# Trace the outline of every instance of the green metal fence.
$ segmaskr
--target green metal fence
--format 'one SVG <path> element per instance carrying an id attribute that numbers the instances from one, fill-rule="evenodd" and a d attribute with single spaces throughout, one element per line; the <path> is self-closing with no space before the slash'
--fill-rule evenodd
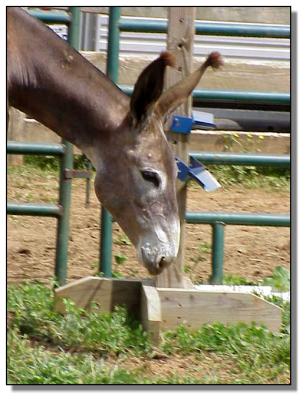
<path id="1" fill-rule="evenodd" d="M 59 186 L 59 198 L 58 205 L 48 204 L 29 204 L 7 203 L 7 214 L 53 217 L 57 218 L 56 254 L 55 265 L 55 277 L 59 285 L 65 284 L 67 274 L 67 261 L 69 233 L 70 206 L 71 202 L 71 178 L 66 173 L 73 168 L 73 155 L 72 144 L 67 141 L 63 140 L 61 145 L 55 144 L 44 144 L 26 143 L 8 142 L 7 151 L 10 154 L 26 154 L 49 155 L 59 156 L 60 167 Z M 58 12 L 54 13 L 50 12 L 31 12 L 32 15 L 49 24 L 54 24 L 59 23 L 68 25 L 68 40 L 69 44 L 78 50 L 79 49 L 80 7 L 69 7 L 70 15 Z"/>
<path id="2" fill-rule="evenodd" d="M 118 81 L 119 65 L 119 34 L 118 23 L 120 16 L 120 9 L 117 7 L 111 7 L 109 17 L 108 45 L 107 56 L 107 63 L 106 72 L 108 77 L 115 83 Z M 101 223 L 100 246 L 100 252 L 99 269 L 105 277 L 112 277 L 112 218 L 110 213 L 106 209 L 102 207 L 101 214 Z"/>
<path id="3" fill-rule="evenodd" d="M 278 227 L 290 227 L 290 216 L 287 214 L 261 214 L 239 213 L 209 212 L 186 212 L 186 222 L 192 224 L 209 224 L 212 228 L 212 273 L 210 282 L 214 284 L 221 284 L 223 280 L 224 239 L 225 225 L 271 226 Z M 286 155 L 277 156 L 273 155 L 230 153 L 214 153 L 192 152 L 188 154 L 208 165 L 244 165 L 271 166 L 281 168 L 290 168 L 290 157 Z"/>
<path id="4" fill-rule="evenodd" d="M 35 154 L 60 156 L 60 176 L 59 205 L 45 204 L 27 204 L 7 203 L 8 214 L 53 217 L 58 219 L 57 234 L 55 272 L 56 279 L 60 285 L 65 284 L 67 273 L 67 263 L 71 190 L 71 177 L 67 173 L 73 166 L 72 144 L 63 140 L 62 145 L 9 142 L 7 148 L 9 154 Z M 289 215 L 259 214 L 196 213 L 186 212 L 186 219 L 188 223 L 210 224 L 213 228 L 212 283 L 221 283 L 223 270 L 224 230 L 225 224 L 279 226 L 290 226 L 290 220 Z M 120 30 L 129 30 L 141 32 L 166 32 L 167 27 L 165 23 L 159 24 L 148 22 L 120 21 L 120 7 L 110 7 L 108 45 L 107 75 L 116 83 L 118 79 L 119 59 L 119 44 Z M 206 153 L 192 152 L 192 156 L 206 164 L 269 165 L 282 167 L 290 165 L 290 158 L 286 156 L 237 154 L 223 153 Z M 193 94 L 195 99 L 201 101 L 201 99 L 222 101 L 249 102 L 255 104 L 259 102 L 275 105 L 290 106 L 290 95 L 282 93 L 265 93 L 210 91 L 199 91 L 195 90 Z M 198 34 L 274 37 L 290 37 L 290 29 L 283 27 L 278 28 L 266 26 L 245 27 L 239 24 L 221 24 L 217 27 L 209 24 L 200 24 L 195 27 Z M 106 210 L 102 208 L 101 218 L 100 272 L 109 277 L 112 275 L 112 217 Z M 47 23 L 66 23 L 69 27 L 69 43 L 78 50 L 80 11 L 79 7 L 70 7 L 70 15 L 46 12 L 32 12 L 32 14 Z M 132 92 L 132 87 L 122 87 L 128 95 Z"/>
<path id="5" fill-rule="evenodd" d="M 290 104 L 290 95 L 287 93 L 275 93 L 253 92 L 213 90 L 194 90 L 192 96 L 193 102 L 199 105 L 205 102 L 210 101 L 211 107 L 219 104 L 235 104 L 235 107 L 239 106 L 262 105 L 267 105 L 275 107 L 282 107 L 282 109 L 289 110 Z M 195 33 L 199 35 L 225 36 L 246 37 L 286 38 L 290 38 L 291 31 L 289 26 L 277 26 L 253 24 L 252 25 L 235 23 L 223 23 L 217 24 L 197 22 L 195 25 Z M 124 31 L 150 33 L 167 33 L 167 21 L 124 20 L 118 20 L 118 27 L 120 31 Z M 121 88 L 126 94 L 131 95 L 133 88 L 122 84 Z"/>
<path id="6" fill-rule="evenodd" d="M 186 212 L 186 223 L 201 223 L 209 224 L 213 227 L 212 243 L 212 283 L 222 283 L 223 274 L 224 230 L 225 224 L 279 226 L 290 226 L 290 215 L 258 214 L 244 214 L 238 213 L 234 214 L 216 213 L 194 213 Z M 248 104 L 262 104 L 272 106 L 283 106 L 290 109 L 290 94 L 284 93 L 269 93 L 247 92 L 228 91 L 194 90 L 193 95 L 193 100 L 199 102 L 206 100 L 222 103 L 230 102 L 243 105 Z M 110 13 L 108 49 L 115 47 L 113 55 L 118 61 L 113 60 L 109 70 L 111 76 L 118 77 L 119 39 L 119 31 L 148 32 L 167 32 L 167 22 L 159 22 L 131 20 L 130 21 L 120 20 L 120 7 L 111 7 Z M 215 25 L 207 23 L 203 24 L 196 24 L 195 30 L 197 34 L 223 35 L 230 36 L 242 36 L 290 38 L 290 28 L 257 25 L 249 26 L 238 24 L 221 24 Z M 192 152 L 192 156 L 206 164 L 257 165 L 275 166 L 280 167 L 290 167 L 290 158 L 286 156 L 222 153 L 206 153 Z M 110 261 L 107 253 L 101 254 L 100 271 L 109 276 L 111 272 Z M 102 241 L 111 245 L 111 224 L 103 232 Z M 131 95 L 133 88 L 122 84 L 121 88 L 126 94 Z"/>

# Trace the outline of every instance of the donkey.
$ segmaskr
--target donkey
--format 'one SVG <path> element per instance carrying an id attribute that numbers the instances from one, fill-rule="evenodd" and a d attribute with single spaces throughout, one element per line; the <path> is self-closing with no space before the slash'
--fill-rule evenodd
<path id="1" fill-rule="evenodd" d="M 136 83 L 131 98 L 124 93 L 105 75 L 59 37 L 52 30 L 20 8 L 7 7 L 7 20 L 8 104 L 30 115 L 38 121 L 78 147 L 91 161 L 96 170 L 95 191 L 99 200 L 111 213 L 135 246 L 140 261 L 152 275 L 157 275 L 165 268 L 171 265 L 177 256 L 179 246 L 180 228 L 175 184 L 177 173 L 175 160 L 163 129 L 163 121 L 165 116 L 186 100 L 199 81 L 207 67 L 218 68 L 222 63 L 220 53 L 212 53 L 200 68 L 178 84 L 163 93 L 163 84 L 166 67 L 175 65 L 174 55 L 165 51 L 142 71 Z"/>

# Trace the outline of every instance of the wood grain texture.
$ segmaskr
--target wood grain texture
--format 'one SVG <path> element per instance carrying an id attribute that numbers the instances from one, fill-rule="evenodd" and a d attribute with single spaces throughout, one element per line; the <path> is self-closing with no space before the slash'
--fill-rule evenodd
<path id="1" fill-rule="evenodd" d="M 216 322 L 224 324 L 234 324 L 240 322 L 248 324 L 255 323 L 259 325 L 264 325 L 273 332 L 278 332 L 281 326 L 281 308 L 253 294 L 245 293 L 237 293 L 225 290 L 221 292 L 209 292 L 196 289 L 170 288 L 156 288 L 149 282 L 144 282 L 136 280 L 127 280 L 123 279 L 117 280 L 90 276 L 64 286 L 55 290 L 55 310 L 61 313 L 65 313 L 64 298 L 72 300 L 76 305 L 89 311 L 93 303 L 97 306 L 99 311 L 106 312 L 112 312 L 116 306 L 125 306 L 129 314 L 140 321 L 147 332 L 154 345 L 158 345 L 160 341 L 160 332 L 175 328 L 182 323 L 191 329 L 198 329 L 204 324 L 210 324 Z"/>
<path id="2" fill-rule="evenodd" d="M 125 306 L 129 312 L 133 314 L 137 318 L 139 318 L 141 281 L 120 279 L 117 280 L 90 276 L 64 286 L 55 290 L 55 310 L 64 314 L 65 310 L 63 299 L 67 298 L 71 300 L 79 307 L 89 310 L 93 303 L 98 306 L 99 311 L 108 312 L 113 311 L 116 306 Z"/>
<path id="3" fill-rule="evenodd" d="M 194 31 L 195 7 L 169 7 L 168 18 L 167 50 L 174 54 L 176 58 L 176 68 L 168 68 L 166 75 L 165 85 L 165 89 L 169 88 L 185 77 L 190 74 L 192 63 L 192 51 Z M 180 247 L 176 263 L 166 270 L 163 271 L 156 279 L 156 285 L 159 287 L 190 287 L 190 285 L 183 276 L 184 252 L 185 216 L 187 193 L 187 184 L 177 180 L 177 195 L 179 210 L 181 230 L 180 239 Z M 177 142 L 174 146 L 174 152 L 179 158 L 188 163 L 188 135 L 174 134 L 169 131 L 168 140 Z M 191 115 L 191 96 L 184 104 L 175 110 L 175 114 L 182 115 Z M 167 121 L 172 121 L 171 115 Z"/>
<path id="4" fill-rule="evenodd" d="M 202 292 L 198 290 L 172 289 L 164 289 L 159 288 L 158 291 L 161 303 L 162 315 L 161 330 L 172 329 L 178 325 L 183 323 L 193 329 L 199 328 L 202 324 L 217 322 L 226 324 L 242 322 L 249 323 L 264 324 L 272 331 L 279 331 L 281 324 L 281 309 L 277 306 L 253 294 L 241 293 L 216 293 Z"/>
<path id="5" fill-rule="evenodd" d="M 141 294 L 141 321 L 144 329 L 148 332 L 149 336 L 155 345 L 159 344 L 160 336 L 161 310 L 161 304 L 160 300 L 159 295 L 155 287 L 146 285 L 142 285 Z"/>

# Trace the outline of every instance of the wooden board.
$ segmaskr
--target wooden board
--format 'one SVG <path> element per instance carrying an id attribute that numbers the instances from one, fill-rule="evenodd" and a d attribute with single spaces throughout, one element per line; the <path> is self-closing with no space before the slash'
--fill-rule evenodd
<path id="1" fill-rule="evenodd" d="M 172 289 L 158 288 L 159 297 L 161 302 L 162 317 L 161 326 L 161 330 L 173 329 L 178 325 L 184 323 L 190 328 L 195 329 L 206 323 L 220 322 L 224 324 L 241 322 L 248 323 L 264 324 L 269 329 L 274 332 L 279 330 L 281 325 L 281 309 L 277 306 L 253 294 L 243 293 L 235 293 L 225 292 L 221 293 L 205 292 L 198 290 Z"/>
<path id="2" fill-rule="evenodd" d="M 100 310 L 104 312 L 110 312 L 114 310 L 115 306 L 120 305 L 124 305 L 130 313 L 139 319 L 141 282 L 137 280 L 117 279 L 119 280 L 96 277 L 89 276 L 66 285 L 55 290 L 55 310 L 59 312 L 65 312 L 65 307 L 63 302 L 63 298 L 71 299 L 77 306 L 89 310 L 92 303 L 97 304 Z"/>
<path id="3" fill-rule="evenodd" d="M 194 32 L 195 7 L 169 7 L 168 12 L 168 21 L 167 50 L 176 56 L 176 68 L 168 68 L 165 81 L 165 89 L 169 88 L 190 74 L 192 62 L 192 52 Z M 190 287 L 190 283 L 185 278 L 183 274 L 184 256 L 184 241 L 185 219 L 187 192 L 187 184 L 177 180 L 177 196 L 181 229 L 180 236 L 180 247 L 176 261 L 174 265 L 164 271 L 156 277 L 156 285 L 159 287 L 170 287 L 174 288 L 185 287 Z M 170 142 L 175 143 L 174 148 L 174 153 L 182 160 L 188 164 L 188 145 L 189 135 L 166 133 Z M 191 95 L 189 99 L 175 110 L 175 114 L 187 116 L 191 115 Z M 173 119 L 169 117 L 169 122 Z"/>
<path id="4" fill-rule="evenodd" d="M 97 305 L 99 310 L 103 312 L 112 312 L 117 305 L 125 306 L 130 314 L 140 321 L 155 345 L 159 344 L 160 332 L 171 329 L 183 324 L 192 329 L 196 329 L 207 323 L 219 322 L 225 324 L 233 324 L 238 322 L 262 324 L 275 333 L 281 326 L 281 308 L 253 294 L 245 293 L 237 293 L 229 291 L 219 292 L 210 292 L 193 289 L 163 288 L 157 288 L 148 283 L 137 280 L 119 279 L 111 279 L 96 277 L 86 277 L 55 290 L 55 311 L 65 313 L 64 298 L 72 300 L 77 306 L 89 310 L 93 303 Z"/>
<path id="5" fill-rule="evenodd" d="M 148 333 L 153 343 L 157 345 L 159 343 L 160 335 L 160 325 L 162 317 L 161 314 L 161 304 L 158 292 L 155 287 L 152 286 L 142 285 L 141 296 L 141 322 L 144 328 Z"/>

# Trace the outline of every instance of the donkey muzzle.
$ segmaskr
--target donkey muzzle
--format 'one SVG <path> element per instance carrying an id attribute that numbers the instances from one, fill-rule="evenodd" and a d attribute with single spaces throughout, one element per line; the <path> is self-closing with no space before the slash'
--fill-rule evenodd
<path id="1" fill-rule="evenodd" d="M 156 275 L 160 274 L 163 270 L 171 265 L 176 259 L 176 255 L 174 251 L 172 252 L 168 249 L 165 248 L 159 249 L 152 247 L 147 243 L 143 246 L 141 246 L 141 260 L 144 265 L 148 270 L 151 275 Z"/>

